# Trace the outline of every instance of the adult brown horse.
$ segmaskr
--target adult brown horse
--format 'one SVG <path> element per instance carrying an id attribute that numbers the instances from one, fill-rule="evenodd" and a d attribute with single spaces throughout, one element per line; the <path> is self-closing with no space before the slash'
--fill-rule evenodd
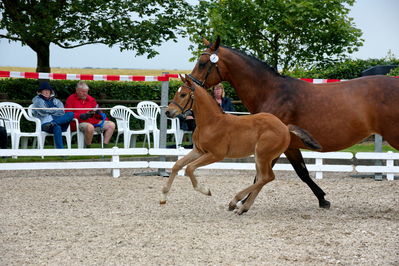
<path id="1" fill-rule="evenodd" d="M 193 135 L 194 148 L 191 152 L 176 162 L 170 176 L 162 190 L 161 204 L 166 204 L 166 199 L 174 179 L 179 170 L 187 165 L 185 173 L 190 177 L 194 189 L 206 195 L 211 195 L 209 188 L 199 185 L 194 173 L 195 169 L 227 158 L 240 158 L 255 154 L 256 174 L 256 182 L 238 193 L 229 204 L 229 210 L 237 210 L 238 215 L 248 211 L 263 186 L 274 179 L 274 174 L 272 170 L 272 162 L 277 158 L 287 149 L 290 142 L 290 132 L 297 135 L 307 147 L 314 149 L 320 149 L 319 144 L 305 131 L 294 125 L 286 125 L 274 115 L 265 113 L 243 116 L 235 116 L 224 113 L 220 107 L 207 91 L 190 80 L 182 77 L 184 84 L 176 93 L 166 111 L 168 117 L 173 118 L 189 109 L 193 110 L 196 121 L 196 128 Z M 250 195 L 242 206 L 238 206 L 238 202 L 248 195 Z"/>
<path id="2" fill-rule="evenodd" d="M 190 75 L 197 84 L 207 87 L 217 84 L 222 81 L 228 81 L 235 89 L 242 102 L 251 113 L 267 112 L 275 115 L 286 124 L 294 124 L 305 129 L 321 144 L 323 152 L 336 151 L 352 146 L 367 137 L 375 133 L 382 135 L 387 142 L 395 148 L 399 150 L 399 106 L 399 79 L 385 76 L 370 76 L 342 82 L 323 84 L 313 84 L 293 78 L 281 75 L 265 63 L 240 51 L 228 47 L 220 46 L 220 37 L 212 44 L 204 39 L 204 43 L 207 47 L 200 57 Z M 297 138 L 293 137 L 285 154 L 299 176 L 311 189 L 318 199 L 320 208 L 330 208 L 330 202 L 324 199 L 325 193 L 310 177 L 299 148 L 306 148 Z"/>

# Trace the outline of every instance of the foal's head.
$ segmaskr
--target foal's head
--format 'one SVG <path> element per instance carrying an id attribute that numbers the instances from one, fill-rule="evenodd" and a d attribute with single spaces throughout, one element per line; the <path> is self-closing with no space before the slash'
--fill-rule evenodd
<path id="1" fill-rule="evenodd" d="M 198 85 L 202 87 L 208 88 L 223 81 L 221 73 L 222 73 L 223 64 L 220 60 L 219 55 L 218 57 L 220 42 L 220 37 L 218 36 L 216 42 L 212 43 L 205 39 L 203 39 L 203 43 L 207 46 L 207 49 L 202 53 L 190 75 L 193 81 Z"/>
<path id="2" fill-rule="evenodd" d="M 183 113 L 192 108 L 194 100 L 193 101 L 194 88 L 191 83 L 192 82 L 181 75 L 180 76 L 181 80 L 183 81 L 183 85 L 179 88 L 171 102 L 169 103 L 168 108 L 167 108 L 165 113 L 169 118 L 173 118 L 182 113 Z"/>

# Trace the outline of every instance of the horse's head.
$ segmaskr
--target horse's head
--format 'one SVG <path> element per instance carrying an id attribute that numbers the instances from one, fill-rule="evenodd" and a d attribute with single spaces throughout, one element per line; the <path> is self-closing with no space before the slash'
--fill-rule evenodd
<path id="1" fill-rule="evenodd" d="M 179 75 L 182 81 L 183 81 L 183 85 L 179 88 L 175 95 L 173 99 L 169 104 L 165 112 L 166 116 L 170 117 L 168 118 L 173 118 L 182 113 L 183 113 L 192 108 L 193 102 L 193 94 L 194 88 L 191 79 L 186 78 L 181 75 Z"/>
<path id="2" fill-rule="evenodd" d="M 218 55 L 220 42 L 220 37 L 218 36 L 215 42 L 211 43 L 203 37 L 203 42 L 208 48 L 202 53 L 190 75 L 190 78 L 197 84 L 202 87 L 208 88 L 223 81 L 222 76 L 222 70 L 223 64 L 220 59 Z"/>

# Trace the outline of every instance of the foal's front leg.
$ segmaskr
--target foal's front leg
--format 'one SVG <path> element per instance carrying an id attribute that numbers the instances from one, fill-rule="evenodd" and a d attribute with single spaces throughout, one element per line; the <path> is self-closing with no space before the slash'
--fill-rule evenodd
<path id="1" fill-rule="evenodd" d="M 198 158 L 202 155 L 199 151 L 194 148 L 194 149 L 185 156 L 177 161 L 176 162 L 173 167 L 172 170 L 171 174 L 168 179 L 162 190 L 160 204 L 165 204 L 167 199 L 167 196 L 170 190 L 172 184 L 179 170 L 180 170 L 185 166 Z"/>
<path id="2" fill-rule="evenodd" d="M 205 187 L 200 184 L 198 184 L 198 182 L 194 174 L 194 171 L 198 168 L 221 160 L 224 158 L 215 155 L 211 153 L 206 153 L 194 161 L 187 165 L 185 173 L 185 175 L 189 176 L 190 179 L 195 190 L 196 190 L 206 195 L 211 196 L 211 192 L 209 188 Z"/>

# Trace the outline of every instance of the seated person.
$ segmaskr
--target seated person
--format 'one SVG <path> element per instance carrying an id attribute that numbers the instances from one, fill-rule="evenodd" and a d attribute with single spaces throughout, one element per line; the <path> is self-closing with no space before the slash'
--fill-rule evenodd
<path id="1" fill-rule="evenodd" d="M 93 97 L 88 94 L 89 89 L 88 85 L 84 81 L 79 81 L 76 87 L 76 92 L 68 97 L 66 101 L 66 108 L 91 108 L 91 110 L 84 109 L 82 110 L 73 110 L 74 117 L 78 119 L 79 123 L 79 130 L 84 133 L 84 141 L 87 148 L 91 147 L 94 131 L 99 132 L 104 132 L 104 144 L 108 145 L 115 129 L 115 122 L 109 121 L 105 114 L 99 110 L 95 111 L 98 106 L 97 101 Z M 72 130 L 76 130 L 76 126 L 75 123 L 72 123 Z"/>
<path id="2" fill-rule="evenodd" d="M 194 117 L 194 112 L 193 114 L 192 110 L 188 110 L 184 113 L 180 114 L 176 116 L 179 120 L 180 125 L 180 129 L 186 131 L 190 131 L 194 132 L 196 125 Z M 191 144 L 183 146 L 185 148 L 189 148 L 189 149 L 193 148 L 193 144 L 191 142 Z"/>
<path id="3" fill-rule="evenodd" d="M 58 108 L 64 108 L 63 103 L 59 99 L 55 98 L 55 93 L 53 89 L 48 82 L 42 82 L 38 90 L 37 91 L 37 95 L 32 100 L 33 108 L 56 108 L 58 109 L 43 109 L 37 110 L 33 109 L 32 112 L 33 116 L 39 118 L 41 122 L 41 127 L 43 131 L 50 133 L 54 135 L 54 142 L 57 149 L 63 149 L 62 132 L 66 131 L 70 123 L 73 118 L 73 112 L 66 112 L 63 110 Z"/>
<path id="4" fill-rule="evenodd" d="M 218 83 L 220 84 L 215 85 L 213 89 L 213 96 L 224 112 L 225 111 L 230 111 L 234 112 L 235 110 L 230 98 L 226 97 L 225 94 L 224 87 L 222 83 Z"/>
<path id="5" fill-rule="evenodd" d="M 7 147 L 7 140 L 8 142 L 7 136 L 7 132 L 5 128 L 6 127 L 0 126 L 0 148 L 2 149 L 6 149 Z"/>
<path id="6" fill-rule="evenodd" d="M 191 111 L 193 110 L 187 110 L 186 112 L 181 114 L 177 115 L 178 120 L 179 118 L 180 125 L 180 129 L 181 129 L 185 131 L 194 131 L 196 126 L 196 125 L 193 112 Z"/>

